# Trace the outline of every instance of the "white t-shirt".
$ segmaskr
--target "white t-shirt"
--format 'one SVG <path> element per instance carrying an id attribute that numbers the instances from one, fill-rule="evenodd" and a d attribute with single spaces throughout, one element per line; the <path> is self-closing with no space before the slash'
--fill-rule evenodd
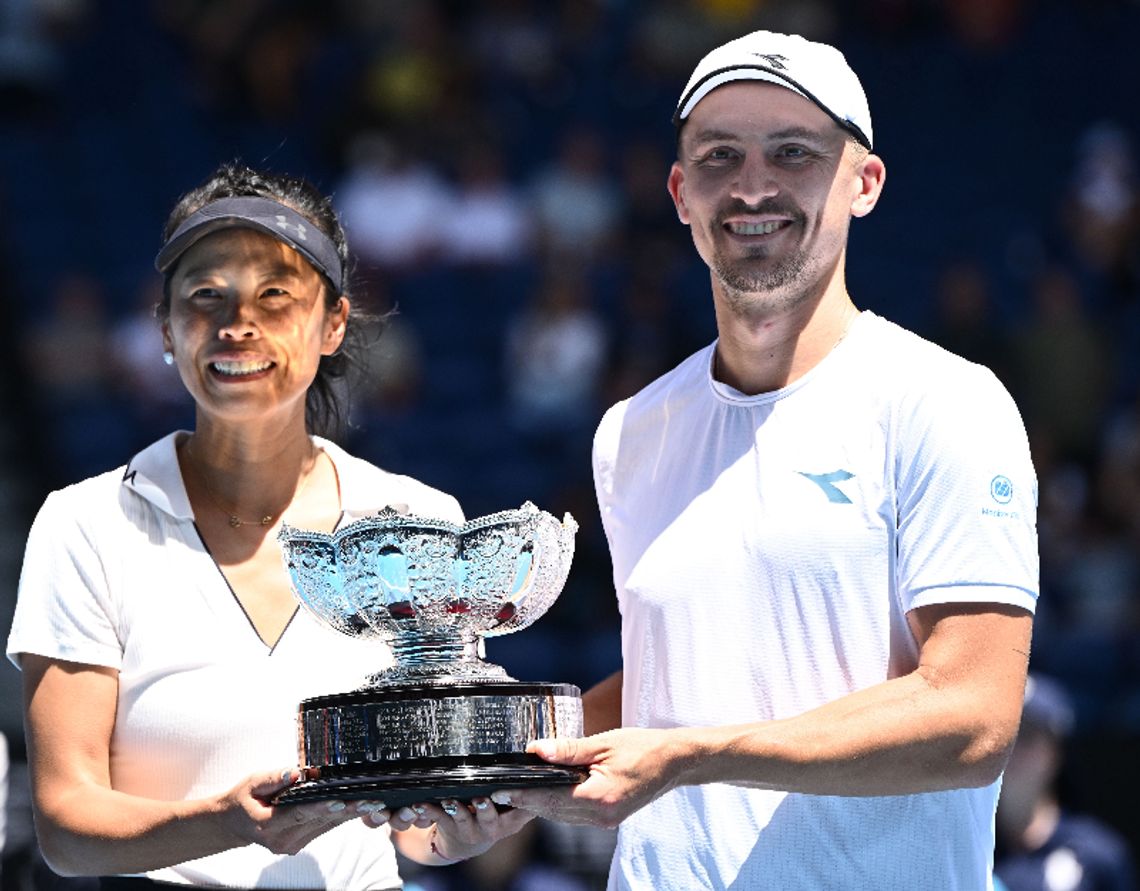
<path id="1" fill-rule="evenodd" d="M 391 665 L 391 652 L 381 643 L 350 640 L 299 609 L 274 648 L 262 642 L 197 532 L 174 452 L 178 434 L 171 434 L 134 457 L 129 465 L 48 495 L 29 536 L 16 609 L 7 649 L 16 665 L 24 652 L 119 670 L 118 705 L 110 752 L 110 775 L 114 789 L 155 799 L 174 800 L 213 795 L 226 790 L 250 773 L 298 764 L 296 717 L 299 701 L 309 696 L 353 690 L 370 673 Z M 157 881 L 234 887 L 364 889 L 401 887 L 388 829 L 372 829 L 354 819 L 318 838 L 295 856 L 279 856 L 255 844 L 147 873 Z M 406 477 L 390 474 L 351 456 L 330 442 L 313 438 L 336 466 L 345 514 L 374 512 L 387 505 L 404 505 L 414 513 L 461 523 L 464 517 L 455 499 Z"/>
<path id="2" fill-rule="evenodd" d="M 866 311 L 843 341 L 809 374 L 777 392 L 748 397 L 711 378 L 712 344 L 605 415 L 597 432 L 594 456 L 595 486 L 611 552 L 622 620 L 624 725 L 659 728 L 751 722 L 790 717 L 916 668 L 918 649 L 905 618 L 913 607 L 945 602 L 990 602 L 1034 609 L 1037 595 L 1036 482 L 1024 429 L 1014 403 L 993 375 Z M 986 788 L 893 797 L 849 798 L 759 791 L 721 784 L 676 789 L 629 817 L 621 827 L 610 880 L 610 889 L 748 888 L 787 891 L 829 888 L 976 890 L 991 887 L 993 818 L 1000 781 Z"/>

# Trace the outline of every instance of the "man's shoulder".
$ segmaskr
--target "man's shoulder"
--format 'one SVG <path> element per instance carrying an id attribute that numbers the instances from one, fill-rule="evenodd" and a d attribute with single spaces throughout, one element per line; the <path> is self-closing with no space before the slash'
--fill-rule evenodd
<path id="1" fill-rule="evenodd" d="M 710 344 L 690 356 L 643 387 L 633 395 L 612 405 L 604 415 L 602 424 L 615 423 L 617 419 L 651 415 L 663 410 L 665 404 L 688 394 L 695 394 L 707 391 L 710 360 L 714 345 Z"/>
<path id="2" fill-rule="evenodd" d="M 896 361 L 900 358 L 920 359 L 941 367 L 949 366 L 962 368 L 979 367 L 968 360 L 952 352 L 912 330 L 892 321 L 872 313 L 866 313 L 868 338 L 884 362 Z"/>
<path id="3" fill-rule="evenodd" d="M 913 331 L 868 312 L 860 364 L 866 373 L 879 379 L 883 392 L 913 392 L 921 394 L 942 390 L 961 393 L 979 388 L 987 389 L 1001 386 L 991 370 L 954 353 Z"/>

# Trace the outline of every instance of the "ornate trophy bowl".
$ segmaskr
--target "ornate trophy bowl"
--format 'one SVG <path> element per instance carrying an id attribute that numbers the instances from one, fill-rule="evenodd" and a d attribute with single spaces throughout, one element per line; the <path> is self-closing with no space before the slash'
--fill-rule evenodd
<path id="1" fill-rule="evenodd" d="M 577 524 L 568 513 L 561 522 L 528 502 L 519 509 L 487 515 L 459 525 L 387 509 L 326 534 L 284 526 L 278 536 L 296 597 L 317 619 L 351 638 L 379 638 L 390 645 L 395 664 L 368 677 L 360 689 L 302 700 L 299 707 L 299 748 L 306 779 L 278 796 L 281 803 L 333 798 L 376 799 L 393 808 L 414 802 L 483 796 L 498 788 L 573 783 L 585 778 L 581 770 L 549 764 L 524 751 L 529 740 L 583 735 L 581 695 L 576 685 L 520 682 L 483 658 L 483 639 L 524 629 L 547 611 L 562 590 L 572 561 Z"/>

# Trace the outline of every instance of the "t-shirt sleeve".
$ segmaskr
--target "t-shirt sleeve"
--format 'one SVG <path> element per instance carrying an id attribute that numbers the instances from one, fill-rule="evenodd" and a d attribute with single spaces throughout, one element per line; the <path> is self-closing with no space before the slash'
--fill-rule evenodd
<path id="1" fill-rule="evenodd" d="M 967 365 L 946 372 L 936 386 L 902 405 L 896 456 L 898 542 L 897 565 L 898 588 L 904 610 L 937 603 L 980 602 L 1008 604 L 1034 611 L 1040 586 L 1036 527 L 1037 483 L 1024 426 L 1014 402 L 993 373 L 981 366 Z"/>
<path id="2" fill-rule="evenodd" d="M 72 662 L 121 668 L 122 653 L 103 560 L 91 533 L 69 507 L 63 493 L 51 493 L 40 509 L 29 532 L 19 584 L 17 603 L 7 644 L 7 656 L 19 667 L 21 654 L 31 653 Z"/>

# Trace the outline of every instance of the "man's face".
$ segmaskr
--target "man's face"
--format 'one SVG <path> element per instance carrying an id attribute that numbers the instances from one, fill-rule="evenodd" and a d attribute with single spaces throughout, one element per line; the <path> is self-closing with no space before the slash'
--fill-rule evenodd
<path id="1" fill-rule="evenodd" d="M 812 102 L 786 88 L 760 81 L 738 81 L 715 89 L 696 106 L 682 130 L 678 161 L 672 167 L 668 185 L 681 221 L 690 225 L 697 250 L 710 268 L 725 297 L 739 306 L 774 309 L 790 306 L 824 288 L 834 272 L 840 269 L 851 216 L 869 211 L 874 199 L 866 206 L 867 181 L 863 169 L 869 158 L 881 173 L 881 161 L 852 147 L 850 136 Z M 881 175 L 874 187 L 874 198 L 881 186 Z"/>

